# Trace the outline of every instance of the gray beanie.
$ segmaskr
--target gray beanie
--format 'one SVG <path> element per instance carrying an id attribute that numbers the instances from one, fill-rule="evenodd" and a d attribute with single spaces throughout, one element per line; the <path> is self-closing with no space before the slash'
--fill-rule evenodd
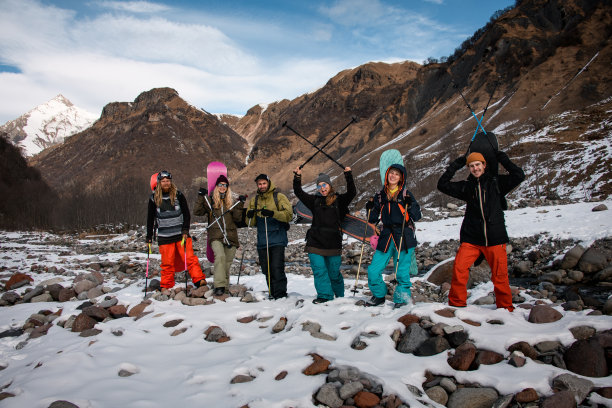
<path id="1" fill-rule="evenodd" d="M 330 177 L 326 174 L 321 172 L 317 178 L 316 183 L 317 185 L 322 182 L 324 182 L 331 186 L 331 181 Z"/>

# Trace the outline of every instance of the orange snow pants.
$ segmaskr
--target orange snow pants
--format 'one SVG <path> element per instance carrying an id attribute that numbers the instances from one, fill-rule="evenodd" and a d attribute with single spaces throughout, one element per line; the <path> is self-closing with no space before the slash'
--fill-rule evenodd
<path id="1" fill-rule="evenodd" d="M 192 243 L 192 239 L 188 237 L 183 248 L 180 241 L 168 244 L 160 245 L 159 249 L 161 256 L 161 288 L 172 288 L 175 284 L 175 272 L 179 272 L 187 269 L 194 284 L 205 278 L 199 263 L 199 260 L 194 253 Z M 186 265 L 185 264 L 185 250 L 186 252 Z"/>
<path id="2" fill-rule="evenodd" d="M 449 305 L 461 307 L 466 306 L 467 296 L 467 284 L 469 277 L 469 269 L 482 252 L 491 268 L 491 280 L 494 285 L 494 290 L 497 308 L 505 308 L 510 311 L 514 310 L 512 303 L 512 296 L 509 283 L 507 264 L 506 244 L 491 246 L 479 246 L 463 242 L 460 246 L 455 258 L 450 292 L 449 293 Z"/>

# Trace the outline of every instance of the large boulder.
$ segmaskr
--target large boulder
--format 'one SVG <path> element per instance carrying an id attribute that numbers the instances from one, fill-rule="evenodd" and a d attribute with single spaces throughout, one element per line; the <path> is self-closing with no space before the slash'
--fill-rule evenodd
<path id="1" fill-rule="evenodd" d="M 606 354 L 604 349 L 596 337 L 585 340 L 579 340 L 573 343 L 566 351 L 563 356 L 567 369 L 577 374 L 590 377 L 605 377 L 609 375 L 606 359 Z"/>
<path id="2" fill-rule="evenodd" d="M 589 274 L 597 272 L 601 270 L 605 267 L 607 263 L 607 259 L 605 255 L 596 249 L 590 247 L 581 257 L 578 263 L 578 268 L 586 274 Z"/>

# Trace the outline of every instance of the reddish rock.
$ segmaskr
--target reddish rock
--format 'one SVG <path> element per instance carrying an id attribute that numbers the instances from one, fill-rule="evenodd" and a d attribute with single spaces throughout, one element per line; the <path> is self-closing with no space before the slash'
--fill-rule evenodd
<path id="1" fill-rule="evenodd" d="M 459 346 L 456 350 L 454 356 L 450 357 L 447 361 L 448 363 L 453 369 L 461 371 L 467 371 L 470 367 L 475 358 L 477 350 L 474 344 L 466 342 Z"/>
<path id="2" fill-rule="evenodd" d="M 177 329 L 172 332 L 171 335 L 171 336 L 175 336 L 179 335 L 183 333 L 188 329 L 186 328 L 180 328 L 182 329 Z"/>
<path id="3" fill-rule="evenodd" d="M 564 391 L 560 391 L 545 399 L 540 406 L 542 408 L 576 408 L 577 405 L 575 399 L 573 392 L 566 390 Z"/>
<path id="4" fill-rule="evenodd" d="M 538 324 L 545 323 L 549 323 L 560 320 L 563 316 L 560 312 L 547 305 L 537 305 L 531 309 L 528 319 L 529 322 Z"/>
<path id="5" fill-rule="evenodd" d="M 61 302 L 66 302 L 71 300 L 72 298 L 77 296 L 76 292 L 71 288 L 64 288 L 59 291 L 58 296 L 58 301 Z"/>
<path id="6" fill-rule="evenodd" d="M 175 320 L 171 320 L 164 323 L 163 326 L 167 328 L 171 327 L 175 327 L 184 321 L 182 320 L 184 319 L 173 319 Z"/>
<path id="7" fill-rule="evenodd" d="M 85 330 L 93 328 L 97 322 L 93 318 L 89 316 L 84 313 L 80 313 L 76 318 L 72 326 L 71 331 L 74 332 L 81 332 Z"/>
<path id="8" fill-rule="evenodd" d="M 104 276 L 98 271 L 92 271 L 90 275 L 95 278 L 96 281 L 98 285 L 101 285 L 103 282 L 104 284 Z"/>
<path id="9" fill-rule="evenodd" d="M 249 375 L 237 375 L 229 382 L 232 384 L 243 383 L 252 381 L 256 378 Z"/>
<path id="10" fill-rule="evenodd" d="M 275 378 L 275 380 L 278 381 L 283 380 L 288 374 L 288 372 L 286 370 L 282 370 Z"/>
<path id="11" fill-rule="evenodd" d="M 407 328 L 410 324 L 415 323 L 419 323 L 420 319 L 420 317 L 412 314 L 407 314 L 403 316 L 401 316 L 398 320 L 398 322 L 402 323 Z"/>
<path id="12" fill-rule="evenodd" d="M 314 353 L 310 354 L 313 358 L 314 362 L 302 371 L 306 375 L 316 375 L 325 372 L 328 368 L 331 362 L 325 359 L 317 354 Z"/>
<path id="13" fill-rule="evenodd" d="M 515 395 L 515 400 L 520 403 L 526 403 L 536 401 L 540 398 L 539 397 L 535 389 L 531 388 L 526 388 L 520 392 Z"/>
<path id="14" fill-rule="evenodd" d="M 91 317 L 97 321 L 100 322 L 110 317 L 110 313 L 105 309 L 101 307 L 97 306 L 93 305 L 95 306 L 90 306 L 83 309 L 82 312 Z"/>
<path id="15" fill-rule="evenodd" d="M 530 358 L 533 360 L 537 359 L 538 353 L 531 345 L 524 341 L 520 341 L 520 342 L 515 343 L 508 348 L 508 351 L 511 353 L 515 351 L 519 351 L 525 355 L 525 356 Z"/>
<path id="16" fill-rule="evenodd" d="M 455 317 L 455 309 L 449 308 L 443 308 L 445 309 L 436 310 L 435 313 L 443 317 L 445 317 L 450 318 Z"/>
<path id="17" fill-rule="evenodd" d="M 8 291 L 25 285 L 31 283 L 29 282 L 33 282 L 33 280 L 29 275 L 22 273 L 17 273 L 13 274 L 6 283 L 5 286 L 5 290 Z"/>
<path id="18" fill-rule="evenodd" d="M 481 324 L 482 323 L 478 322 L 468 319 L 461 319 L 464 323 L 477 327 L 481 326 Z"/>
<path id="19" fill-rule="evenodd" d="M 381 399 L 375 394 L 365 391 L 360 391 L 353 397 L 355 404 L 358 408 L 372 408 L 378 405 Z"/>
<path id="20" fill-rule="evenodd" d="M 587 340 L 579 340 L 573 343 L 564 353 L 564 359 L 567 369 L 573 372 L 584 376 L 593 377 L 605 377 L 609 375 L 608 364 L 607 366 L 605 349 L 601 345 L 595 337 Z"/>
<path id="21" fill-rule="evenodd" d="M 510 356 L 508 363 L 513 366 L 519 368 L 524 366 L 527 360 L 523 357 L 514 353 Z"/>
<path id="22" fill-rule="evenodd" d="M 504 357 L 500 354 L 489 350 L 479 350 L 475 360 L 477 364 L 489 365 L 496 364 L 503 361 Z"/>
<path id="23" fill-rule="evenodd" d="M 127 312 L 127 308 L 123 305 L 118 305 L 118 304 L 112 306 L 108 308 L 108 311 L 111 316 L 112 317 L 116 319 L 119 318 L 126 317 L 128 316 Z"/>
<path id="24" fill-rule="evenodd" d="M 150 302 L 142 302 L 129 310 L 128 315 L 130 317 L 136 317 L 143 313 L 147 306 L 149 306 Z"/>
<path id="25" fill-rule="evenodd" d="M 52 327 L 52 323 L 48 323 L 41 326 L 35 327 L 30 333 L 29 338 L 31 339 L 40 337 L 47 334 L 48 330 Z"/>
<path id="26" fill-rule="evenodd" d="M 256 319 L 255 318 L 254 316 L 246 316 L 248 317 L 244 317 L 236 320 L 239 322 L 242 323 L 249 323 Z"/>
<path id="27" fill-rule="evenodd" d="M 452 278 L 454 263 L 449 261 L 436 267 L 430 273 L 427 281 L 439 286 L 445 283 L 450 283 Z"/>
<path id="28" fill-rule="evenodd" d="M 595 390 L 596 393 L 608 399 L 612 399 L 612 387 L 603 387 Z"/>

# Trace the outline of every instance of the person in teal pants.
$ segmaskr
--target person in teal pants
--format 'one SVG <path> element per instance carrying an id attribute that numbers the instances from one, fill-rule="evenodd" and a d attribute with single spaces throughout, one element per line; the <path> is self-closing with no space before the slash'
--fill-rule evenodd
<path id="1" fill-rule="evenodd" d="M 411 301 L 411 284 L 410 279 L 411 269 L 415 275 L 416 262 L 414 250 L 417 244 L 414 222 L 418 221 L 421 217 L 420 207 L 412 193 L 405 188 L 406 172 L 404 166 L 397 164 L 392 164 L 385 174 L 385 187 L 366 203 L 366 208 L 370 213 L 369 222 L 376 224 L 381 220 L 383 225 L 372 261 L 368 269 L 368 284 L 373 296 L 366 302 L 366 306 L 377 306 L 384 303 L 387 292 L 387 287 L 382 277 L 382 273 L 392 256 L 393 257 L 397 283 L 393 296 L 393 301 L 396 307 L 401 307 Z"/>
<path id="2" fill-rule="evenodd" d="M 305 250 L 308 254 L 313 272 L 315 288 L 317 293 L 317 298 L 312 301 L 316 304 L 322 303 L 344 296 L 344 281 L 340 272 L 342 243 L 341 222 L 348 212 L 348 206 L 356 195 L 356 191 L 350 168 L 346 166 L 344 173 L 347 185 L 347 193 L 340 194 L 336 193 L 332 186 L 330 177 L 326 174 L 320 173 L 316 180 L 317 188 L 317 194 L 306 194 L 301 187 L 301 170 L 298 166 L 294 171 L 293 188 L 295 194 L 306 207 L 310 209 L 313 215 L 312 226 L 307 232 Z"/>

